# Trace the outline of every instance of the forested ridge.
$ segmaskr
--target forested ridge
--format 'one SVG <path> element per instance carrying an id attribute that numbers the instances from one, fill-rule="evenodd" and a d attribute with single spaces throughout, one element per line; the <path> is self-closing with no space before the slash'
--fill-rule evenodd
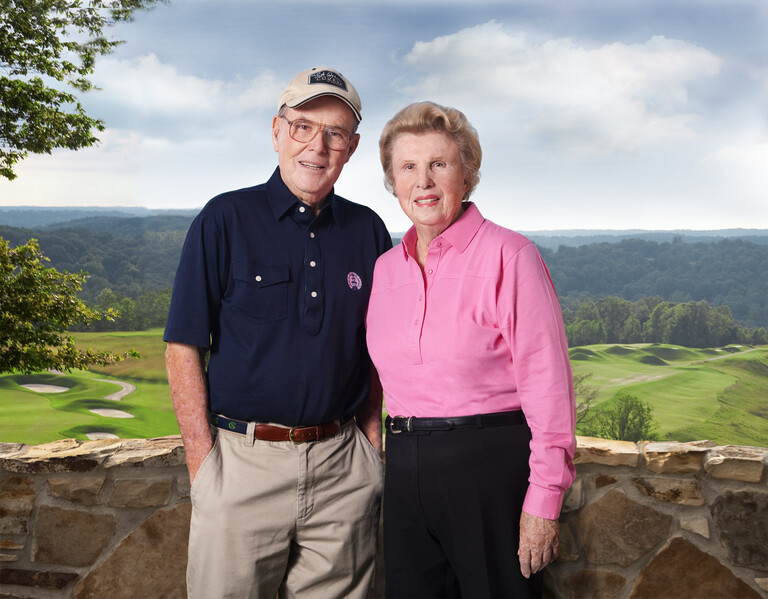
<path id="1" fill-rule="evenodd" d="M 561 246 L 557 252 L 541 248 L 542 254 L 548 266 L 559 295 L 566 303 L 570 300 L 596 299 L 607 296 L 615 296 L 634 301 L 650 296 L 658 296 L 667 301 L 678 303 L 703 300 L 714 306 L 728 306 L 735 320 L 748 327 L 768 326 L 768 246 L 738 239 L 725 239 L 710 243 L 656 242 L 635 239 L 612 243 L 599 243 L 575 247 Z"/>
<path id="2" fill-rule="evenodd" d="M 651 312 L 657 303 L 678 304 L 705 302 L 711 309 L 726 305 L 736 324 L 752 329 L 768 326 L 768 244 L 734 238 L 689 242 L 679 235 L 671 241 L 659 242 L 636 238 L 571 246 L 560 245 L 557 250 L 537 242 L 551 273 L 569 324 L 575 324 L 580 305 L 587 303 L 578 315 L 583 317 L 591 311 L 588 304 L 610 296 L 634 303 L 650 297 Z M 27 228 L 0 225 L 0 235 L 14 247 L 35 237 L 53 267 L 70 272 L 87 271 L 89 276 L 81 294 L 82 299 L 101 307 L 117 307 L 123 314 L 122 322 L 111 324 L 125 329 L 162 325 L 169 294 L 186 231 L 193 217 L 193 211 L 173 214 L 158 214 L 146 217 L 103 215 Z M 154 314 L 131 318 L 140 303 L 142 314 L 150 309 Z"/>

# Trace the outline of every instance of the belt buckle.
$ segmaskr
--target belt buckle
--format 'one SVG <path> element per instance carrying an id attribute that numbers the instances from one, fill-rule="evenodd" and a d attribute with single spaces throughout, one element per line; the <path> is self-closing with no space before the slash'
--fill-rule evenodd
<path id="1" fill-rule="evenodd" d="M 395 416 L 392 420 L 390 427 L 392 434 L 400 434 L 404 431 L 400 430 L 395 430 L 394 425 L 395 420 L 400 419 L 404 419 L 406 422 L 406 432 L 413 432 L 413 428 L 412 428 L 414 416 L 407 417 L 399 416 Z"/>
<path id="2" fill-rule="evenodd" d="M 306 428 L 310 428 L 308 427 L 296 427 L 294 426 L 289 429 L 288 435 L 289 439 L 292 443 L 296 445 L 306 443 L 310 442 L 308 441 L 310 440 L 298 440 L 294 438 L 294 432 L 297 428 L 301 429 Z"/>

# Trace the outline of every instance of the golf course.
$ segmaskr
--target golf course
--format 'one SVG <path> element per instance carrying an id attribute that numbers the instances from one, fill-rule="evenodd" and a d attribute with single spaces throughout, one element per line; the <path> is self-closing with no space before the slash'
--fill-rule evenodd
<path id="1" fill-rule="evenodd" d="M 570 354 L 574 373 L 588 374 L 584 385 L 596 391 L 593 407 L 607 406 L 620 393 L 631 393 L 651 406 L 660 439 L 680 441 L 710 440 L 720 444 L 768 446 L 768 346 L 729 346 L 724 348 L 698 349 L 656 344 L 596 345 L 572 348 Z M 48 372 L 30 375 L 8 374 L 0 376 L 0 442 L 40 444 L 62 439 L 147 438 L 178 434 L 166 380 L 161 328 L 141 332 L 79 333 L 74 335 L 80 347 L 120 352 L 135 349 L 142 357 L 110 366 L 66 373 Z"/>

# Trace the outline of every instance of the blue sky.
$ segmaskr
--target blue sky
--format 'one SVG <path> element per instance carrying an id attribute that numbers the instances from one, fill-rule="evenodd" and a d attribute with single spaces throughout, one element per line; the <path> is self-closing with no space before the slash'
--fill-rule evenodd
<path id="1" fill-rule="evenodd" d="M 157 208 L 198 208 L 217 193 L 263 182 L 277 165 L 268 130 L 280 91 L 295 72 L 314 66 L 334 66 L 353 81 L 363 99 L 362 143 L 336 184 L 338 193 L 376 209 L 393 232 L 405 230 L 409 223 L 383 186 L 377 143 L 383 124 L 401 107 L 416 100 L 431 100 L 461 109 L 478 130 L 484 153 L 480 184 L 473 198 L 485 216 L 509 228 L 527 231 L 561 229 L 681 229 L 768 228 L 768 4 L 763 0 L 571 0 L 500 1 L 296 0 L 174 0 L 109 33 L 127 42 L 114 53 L 99 60 L 93 79 L 102 89 L 82 97 L 88 112 L 105 119 L 108 128 L 98 148 L 30 157 L 19 166 L 17 181 L 0 180 L 0 205 L 112 205 Z"/>

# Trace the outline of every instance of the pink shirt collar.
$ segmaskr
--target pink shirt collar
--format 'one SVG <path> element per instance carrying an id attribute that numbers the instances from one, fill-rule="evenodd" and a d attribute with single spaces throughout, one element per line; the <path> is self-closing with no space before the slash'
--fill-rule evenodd
<path id="1" fill-rule="evenodd" d="M 477 233 L 485 219 L 473 202 L 463 202 L 467 205 L 464 211 L 455 222 L 454 222 L 435 239 L 441 239 L 449 243 L 459 251 L 459 253 L 463 253 Z M 417 237 L 416 229 L 413 225 L 405 234 L 402 239 L 401 244 L 405 260 L 413 259 Z"/>

